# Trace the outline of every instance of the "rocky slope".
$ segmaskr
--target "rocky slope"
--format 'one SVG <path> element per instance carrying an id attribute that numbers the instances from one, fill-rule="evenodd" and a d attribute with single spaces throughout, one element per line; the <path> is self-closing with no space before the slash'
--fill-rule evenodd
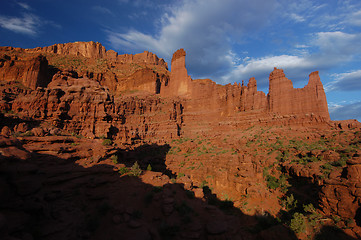
<path id="1" fill-rule="evenodd" d="M 305 239 L 334 236 L 338 239 L 353 239 L 361 237 L 360 198 L 358 182 L 360 177 L 360 123 L 354 120 L 330 122 L 325 94 L 317 71 L 310 74 L 308 85 L 296 90 L 280 68 L 270 73 L 270 86 L 268 95 L 258 90 L 256 79 L 251 78 L 247 84 L 219 85 L 208 79 L 191 79 L 187 72 L 185 61 L 185 52 L 182 48 L 174 53 L 170 73 L 164 60 L 149 52 L 132 55 L 120 55 L 94 42 L 77 42 L 33 49 L 0 47 L 0 120 L 1 140 L 0 169 L 2 173 L 0 189 L 4 194 L 0 207 L 0 232 L 8 237 L 43 239 L 102 239 L 105 231 L 112 238 L 119 238 L 122 231 L 126 239 Z M 136 161 L 144 171 L 149 165 L 154 171 L 145 171 L 137 178 L 130 178 L 127 172 Z M 152 186 L 163 186 L 162 190 L 154 192 Z"/>

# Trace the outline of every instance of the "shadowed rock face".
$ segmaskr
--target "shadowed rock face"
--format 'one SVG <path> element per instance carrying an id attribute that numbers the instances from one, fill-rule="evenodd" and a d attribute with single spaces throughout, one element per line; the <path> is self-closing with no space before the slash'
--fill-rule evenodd
<path id="1" fill-rule="evenodd" d="M 25 86 L 29 88 L 34 90 L 38 87 L 46 87 L 51 80 L 51 75 L 50 77 L 48 67 L 48 63 L 47 58 L 40 54 L 34 57 L 27 57 L 24 59 L 19 59 L 16 57 L 11 57 L 5 54 L 0 57 L 0 80 L 12 82 L 13 81 L 20 81 Z"/>

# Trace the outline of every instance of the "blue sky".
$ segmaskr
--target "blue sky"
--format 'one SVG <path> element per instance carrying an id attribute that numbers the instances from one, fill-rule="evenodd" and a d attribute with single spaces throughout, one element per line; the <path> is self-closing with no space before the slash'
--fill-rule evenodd
<path id="1" fill-rule="evenodd" d="M 251 0 L 129 0 L 65 0 L 61 1 L 49 0 L 35 0 L 27 1 L 3 0 L 0 12 L 0 45 L 27 48 L 77 41 L 93 41 L 102 43 L 108 49 L 112 49 L 120 53 L 137 53 L 148 50 L 163 58 L 169 63 L 173 52 L 181 47 L 187 51 L 187 69 L 192 78 L 209 78 L 221 84 L 240 82 L 244 79 L 247 84 L 249 77 L 256 77 L 259 90 L 268 93 L 268 76 L 274 67 L 283 68 L 287 77 L 293 81 L 295 87 L 302 87 L 307 83 L 309 73 L 318 70 L 325 89 L 332 121 L 355 118 L 361 121 L 361 1 L 357 0 Z"/>

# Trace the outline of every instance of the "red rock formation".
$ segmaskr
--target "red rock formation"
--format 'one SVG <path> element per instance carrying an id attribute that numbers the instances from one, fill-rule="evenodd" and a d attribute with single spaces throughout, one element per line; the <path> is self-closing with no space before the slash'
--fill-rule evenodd
<path id="1" fill-rule="evenodd" d="M 182 48 L 174 53 L 172 61 L 172 66 L 169 84 L 162 88 L 161 95 L 166 96 L 178 96 L 187 99 L 185 106 L 185 120 L 191 115 L 190 122 L 204 121 L 216 121 L 223 117 L 235 116 L 240 113 L 248 114 L 248 118 L 253 118 L 255 122 L 260 119 L 267 119 L 266 122 L 271 122 L 270 113 L 274 116 L 286 117 L 297 116 L 300 121 L 293 119 L 289 121 L 281 121 L 290 124 L 298 122 L 318 121 L 328 122 L 330 119 L 328 111 L 326 98 L 323 87 L 317 72 L 311 73 L 309 82 L 303 89 L 294 89 L 291 80 L 287 79 L 281 69 L 275 69 L 270 75 L 270 89 L 267 97 L 263 92 L 257 91 L 257 83 L 255 79 L 251 77 L 247 86 L 236 84 L 233 85 L 229 84 L 225 86 L 219 85 L 208 79 L 204 80 L 193 80 L 188 76 L 185 64 L 185 52 Z M 237 117 L 232 119 L 237 121 Z"/>
<path id="2" fill-rule="evenodd" d="M 34 58 L 27 58 L 19 60 L 18 61 L 18 57 L 11 57 L 4 54 L 0 60 L 0 79 L 7 81 L 17 81 L 23 83 L 23 85 L 30 88 L 34 90 L 38 87 L 46 87 L 51 79 L 49 75 L 48 67 L 48 63 L 47 59 L 43 56 L 39 55 Z"/>
<path id="3" fill-rule="evenodd" d="M 144 68 L 137 71 L 135 73 L 128 77 L 119 81 L 117 87 L 116 86 L 116 91 L 123 91 L 136 90 L 145 91 L 151 93 L 160 93 L 161 86 L 164 85 L 168 78 L 166 75 L 157 73 L 154 71 L 148 68 Z"/>
<path id="4" fill-rule="evenodd" d="M 309 74 L 309 82 L 303 89 L 294 89 L 293 86 L 292 81 L 286 78 L 282 69 L 275 68 L 273 72 L 270 74 L 268 99 L 269 103 L 269 112 L 282 115 L 313 114 L 322 117 L 326 121 L 330 121 L 325 93 L 317 71 Z"/>
<path id="5" fill-rule="evenodd" d="M 38 87 L 45 87 L 49 84 L 50 80 L 50 78 L 48 72 L 48 62 L 47 60 L 44 56 L 40 55 L 29 62 L 29 66 L 25 71 L 23 78 L 23 85 L 32 89 L 36 89 Z"/>
<path id="6" fill-rule="evenodd" d="M 187 70 L 185 66 L 185 58 L 186 54 L 184 50 L 185 49 L 179 49 L 173 54 L 172 61 L 171 65 L 172 69 L 170 76 L 170 79 L 166 90 L 161 93 L 166 96 L 184 96 L 189 95 L 190 91 L 191 80 L 190 76 L 188 76 Z"/>
<path id="7" fill-rule="evenodd" d="M 27 52 L 50 53 L 61 55 L 69 55 L 80 56 L 88 58 L 97 59 L 101 58 L 109 60 L 114 62 L 125 63 L 138 63 L 154 65 L 159 65 L 167 69 L 168 67 L 166 62 L 162 58 L 158 58 L 155 54 L 147 51 L 134 55 L 130 54 L 118 55 L 118 53 L 112 50 L 106 50 L 104 46 L 97 42 L 89 41 L 91 42 L 75 42 L 71 43 L 57 44 L 50 46 L 44 47 L 40 47 L 33 49 L 26 49 Z"/>
<path id="8" fill-rule="evenodd" d="M 50 46 L 44 47 L 40 47 L 33 49 L 27 49 L 27 51 L 32 52 L 42 52 L 53 53 L 61 55 L 72 55 L 81 56 L 89 58 L 102 58 L 106 57 L 106 51 L 105 47 L 100 44 L 101 43 L 90 41 L 92 42 L 78 42 L 61 44 L 57 44 Z"/>

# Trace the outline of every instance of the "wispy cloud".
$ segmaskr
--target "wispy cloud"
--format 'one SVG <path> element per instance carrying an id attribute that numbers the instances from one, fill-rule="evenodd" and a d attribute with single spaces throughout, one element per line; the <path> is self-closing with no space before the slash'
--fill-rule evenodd
<path id="1" fill-rule="evenodd" d="M 214 74 L 232 66 L 233 60 L 231 54 L 232 48 L 229 36 L 240 38 L 244 33 L 255 31 L 261 27 L 268 23 L 268 18 L 272 13 L 276 5 L 276 0 L 265 1 L 257 0 L 251 2 L 244 0 L 227 0 L 223 1 L 209 0 L 201 0 L 193 1 L 187 0 L 182 3 L 167 9 L 167 12 L 162 15 L 160 19 L 160 29 L 158 33 L 154 35 L 145 34 L 134 29 L 127 32 L 122 32 L 108 31 L 108 39 L 113 48 L 119 49 L 126 48 L 132 51 L 150 50 L 155 52 L 165 58 L 169 61 L 172 53 L 179 48 L 185 48 L 189 55 L 187 62 L 190 72 L 199 77 L 205 76 L 209 76 L 209 69 L 212 69 Z"/>
<path id="2" fill-rule="evenodd" d="M 0 27 L 7 29 L 14 32 L 24 34 L 31 35 L 35 35 L 38 33 L 38 29 L 42 24 L 39 17 L 33 14 L 23 14 L 23 16 L 21 17 L 16 17 L 4 16 L 0 15 Z"/>
<path id="3" fill-rule="evenodd" d="M 302 16 L 295 13 L 291 13 L 290 16 L 290 18 L 296 21 L 297 22 L 304 22 L 305 20 L 306 19 Z"/>
<path id="4" fill-rule="evenodd" d="M 31 10 L 31 8 L 29 4 L 22 2 L 16 2 L 19 6 L 27 10 Z"/>
<path id="5" fill-rule="evenodd" d="M 298 46 L 305 48 L 299 55 L 276 55 L 257 58 L 248 58 L 238 65 L 237 65 L 227 74 L 222 77 L 223 83 L 238 81 L 241 79 L 247 79 L 253 76 L 257 78 L 260 86 L 265 88 L 268 83 L 268 79 L 266 77 L 274 67 L 284 68 L 292 76 L 296 78 L 296 80 L 306 78 L 305 73 L 309 73 L 312 71 L 323 69 L 329 69 L 338 65 L 344 62 L 350 61 L 356 56 L 361 54 L 361 34 L 349 34 L 338 31 L 334 32 L 321 32 L 313 34 L 313 39 L 306 45 Z M 352 86 L 356 88 L 356 83 L 353 82 Z M 345 75 L 341 75 L 337 78 L 345 77 Z M 350 83 L 356 79 L 349 79 Z"/>
<path id="6" fill-rule="evenodd" d="M 361 10 L 354 12 L 349 16 L 348 21 L 351 24 L 357 26 L 361 26 Z"/>
<path id="7" fill-rule="evenodd" d="M 330 104 L 329 106 L 329 110 L 330 116 L 332 120 L 339 120 L 352 119 L 356 119 L 361 122 L 361 101 L 359 101 L 350 103 L 345 102 L 334 104 Z"/>
<path id="8" fill-rule="evenodd" d="M 282 55 L 277 56 L 270 56 L 259 58 L 249 58 L 244 61 L 244 63 L 240 64 L 233 69 L 230 73 L 222 77 L 222 82 L 225 83 L 237 81 L 239 82 L 241 79 L 246 80 L 252 77 L 256 77 L 258 84 L 261 88 L 265 88 L 268 84 L 268 79 L 267 77 L 274 67 L 286 69 L 288 73 L 292 72 L 291 76 L 303 77 L 304 72 L 310 71 L 314 70 L 314 66 L 312 62 L 308 61 L 308 56 Z"/>
<path id="9" fill-rule="evenodd" d="M 351 72 L 333 74 L 332 76 L 335 80 L 326 85 L 325 89 L 329 92 L 330 91 L 360 91 L 361 89 L 361 70 L 353 70 L 355 71 L 349 71 Z"/>
<path id="10" fill-rule="evenodd" d="M 114 13 L 109 9 L 105 7 L 97 5 L 98 6 L 93 6 L 92 8 L 93 10 L 103 14 L 114 15 Z"/>

